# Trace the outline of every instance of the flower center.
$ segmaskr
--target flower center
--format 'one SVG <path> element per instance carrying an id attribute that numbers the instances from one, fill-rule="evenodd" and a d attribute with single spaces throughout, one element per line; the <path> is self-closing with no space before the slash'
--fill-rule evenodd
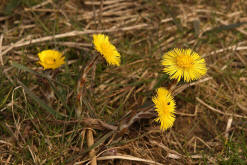
<path id="1" fill-rule="evenodd" d="M 45 59 L 45 63 L 49 65 L 51 65 L 55 63 L 56 61 L 56 59 L 54 58 L 48 57 Z"/>
<path id="2" fill-rule="evenodd" d="M 101 45 L 101 50 L 105 53 L 109 52 L 109 44 L 103 43 Z"/>
<path id="3" fill-rule="evenodd" d="M 169 115 L 169 109 L 170 101 L 169 104 L 165 102 L 163 102 L 162 108 L 162 112 L 161 112 L 164 116 Z"/>
<path id="4" fill-rule="evenodd" d="M 192 67 L 193 63 L 194 65 L 193 61 L 194 61 L 190 55 L 180 55 L 182 56 L 178 56 L 176 59 L 176 63 L 179 67 L 184 68 L 188 68 Z"/>

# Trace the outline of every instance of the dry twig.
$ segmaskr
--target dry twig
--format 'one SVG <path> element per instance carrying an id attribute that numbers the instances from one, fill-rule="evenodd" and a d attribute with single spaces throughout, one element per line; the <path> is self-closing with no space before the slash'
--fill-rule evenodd
<path id="1" fill-rule="evenodd" d="M 196 96 L 196 100 L 200 103 L 205 106 L 209 109 L 217 113 L 228 116 L 233 116 L 234 117 L 247 119 L 247 116 L 244 116 L 236 114 L 232 114 L 225 112 L 219 111 L 221 110 L 216 109 L 211 106 L 207 104 L 199 98 L 197 97 Z"/>
<path id="2" fill-rule="evenodd" d="M 87 141 L 88 147 L 92 146 L 94 143 L 93 131 L 90 129 L 88 129 L 87 132 Z M 91 165 L 97 165 L 96 157 L 95 153 L 95 149 L 93 148 L 89 153 L 89 155 L 91 159 Z"/>

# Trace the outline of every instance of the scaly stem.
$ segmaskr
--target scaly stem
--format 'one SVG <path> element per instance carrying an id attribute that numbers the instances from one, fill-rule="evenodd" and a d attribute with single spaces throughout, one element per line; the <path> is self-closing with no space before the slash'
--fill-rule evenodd
<path id="1" fill-rule="evenodd" d="M 80 118 L 82 113 L 82 99 L 84 86 L 87 79 L 86 80 L 88 72 L 90 71 L 92 67 L 96 62 L 99 56 L 100 55 L 96 55 L 88 64 L 85 68 L 82 74 L 81 75 L 79 80 L 77 84 L 77 98 L 76 96 L 77 101 L 77 105 L 76 114 L 77 118 Z"/>

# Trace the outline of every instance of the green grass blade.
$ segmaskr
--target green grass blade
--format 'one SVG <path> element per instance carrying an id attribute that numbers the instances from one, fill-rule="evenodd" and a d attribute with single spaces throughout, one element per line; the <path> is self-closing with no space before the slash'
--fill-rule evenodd
<path id="1" fill-rule="evenodd" d="M 64 84 L 52 79 L 45 75 L 41 73 L 36 72 L 30 69 L 29 68 L 17 63 L 13 62 L 12 65 L 13 67 L 14 65 L 14 67 L 27 72 L 31 73 L 36 75 L 47 79 L 51 81 L 53 81 L 60 85 L 68 87 L 65 85 Z"/>
<path id="2" fill-rule="evenodd" d="M 55 118 L 59 119 L 63 118 L 63 115 L 54 110 L 53 108 L 49 106 L 42 100 L 37 96 L 30 90 L 21 82 L 18 80 L 17 79 L 18 84 L 22 86 L 27 94 L 36 102 L 44 109 L 49 113 L 55 116 Z"/>

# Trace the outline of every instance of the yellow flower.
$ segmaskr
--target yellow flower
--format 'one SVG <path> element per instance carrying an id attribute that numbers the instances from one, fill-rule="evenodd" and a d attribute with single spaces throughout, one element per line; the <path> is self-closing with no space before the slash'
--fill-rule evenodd
<path id="1" fill-rule="evenodd" d="M 175 110 L 175 102 L 173 98 L 173 97 L 169 91 L 164 88 L 158 88 L 157 90 L 157 94 L 156 96 L 152 98 L 152 102 L 153 101 L 155 105 L 155 109 L 158 113 L 158 117 L 154 120 L 157 122 L 160 122 L 161 124 L 160 128 L 162 131 L 166 130 L 171 127 L 172 127 L 175 120 L 175 114 L 174 116 Z"/>
<path id="2" fill-rule="evenodd" d="M 204 75 L 206 74 L 207 70 L 206 63 L 205 65 L 205 60 L 199 56 L 196 52 L 194 52 L 190 49 L 181 49 L 175 48 L 175 49 L 168 52 L 163 55 L 162 64 L 165 68 L 164 67 L 163 71 L 170 75 L 171 80 L 172 79 L 177 79 L 179 82 L 182 77 L 184 81 L 189 82 L 193 80 L 196 80 L 200 78 Z"/>
<path id="3" fill-rule="evenodd" d="M 108 64 L 113 65 L 119 66 L 120 64 L 120 55 L 115 46 L 110 43 L 109 38 L 108 36 L 101 34 L 94 34 L 93 37 L 93 41 L 95 48 L 106 60 Z"/>
<path id="4" fill-rule="evenodd" d="M 45 50 L 43 51 L 38 54 L 40 61 L 38 63 L 44 67 L 44 71 L 46 69 L 55 69 L 61 66 L 61 65 L 65 63 L 64 60 L 65 56 L 64 58 L 61 53 L 55 50 Z"/>

